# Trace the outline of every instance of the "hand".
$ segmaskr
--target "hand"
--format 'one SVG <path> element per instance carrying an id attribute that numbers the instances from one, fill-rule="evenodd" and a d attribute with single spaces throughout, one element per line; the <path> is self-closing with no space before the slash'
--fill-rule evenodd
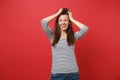
<path id="1" fill-rule="evenodd" d="M 68 11 L 68 14 L 71 21 L 73 19 L 72 12 Z"/>
<path id="2" fill-rule="evenodd" d="M 57 13 L 58 16 L 62 11 L 63 8 L 60 8 Z"/>

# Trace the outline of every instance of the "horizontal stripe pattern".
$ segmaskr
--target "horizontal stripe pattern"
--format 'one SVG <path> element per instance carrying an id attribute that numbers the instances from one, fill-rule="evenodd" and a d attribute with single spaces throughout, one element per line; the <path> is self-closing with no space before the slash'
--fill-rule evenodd
<path id="1" fill-rule="evenodd" d="M 75 55 L 74 49 L 74 45 L 72 46 L 68 46 L 67 41 L 67 39 L 61 38 L 60 39 L 56 45 L 54 46 L 56 47 L 51 46 L 52 50 L 52 67 L 51 72 L 54 73 L 65 73 L 78 72 L 78 67 Z M 43 29 L 49 38 L 50 38 L 52 44 L 53 40 L 54 32 L 48 25 L 48 22 L 44 20 L 42 20 L 42 25 Z M 87 31 L 88 29 L 86 25 L 84 28 L 79 31 L 78 31 L 74 33 L 75 37 L 76 40 L 81 38 Z"/>
<path id="2" fill-rule="evenodd" d="M 74 52 L 74 46 L 68 46 L 67 44 L 67 40 L 65 39 L 60 38 L 60 39 L 56 45 L 55 46 L 54 48 L 52 45 L 52 73 L 64 73 L 77 72 L 78 70 L 78 68 L 75 55 Z"/>

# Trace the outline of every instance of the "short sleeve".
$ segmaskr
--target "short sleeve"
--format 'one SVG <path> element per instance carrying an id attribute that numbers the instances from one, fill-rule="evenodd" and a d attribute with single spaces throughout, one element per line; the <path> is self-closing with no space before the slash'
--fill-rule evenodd
<path id="1" fill-rule="evenodd" d="M 88 31 L 88 27 L 86 26 L 83 27 L 85 28 L 79 29 L 81 30 L 74 33 L 75 37 L 76 41 L 77 40 L 83 37 Z"/>
<path id="2" fill-rule="evenodd" d="M 44 20 L 41 20 L 41 24 L 44 31 L 50 39 L 52 39 L 54 35 L 54 31 L 49 27 L 51 26 L 48 26 L 48 22 Z"/>

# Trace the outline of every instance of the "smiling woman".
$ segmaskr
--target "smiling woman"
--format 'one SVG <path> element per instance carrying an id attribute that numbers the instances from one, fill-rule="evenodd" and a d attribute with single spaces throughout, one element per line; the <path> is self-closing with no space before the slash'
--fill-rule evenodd
<path id="1" fill-rule="evenodd" d="M 55 32 L 55 36 L 52 44 L 53 46 L 57 43 L 60 38 L 67 38 L 67 43 L 68 41 L 69 46 L 74 44 L 75 41 L 74 34 L 72 27 L 72 25 L 71 21 L 69 17 L 69 13 L 68 15 L 69 12 L 67 8 L 63 8 L 61 13 L 57 16 L 55 24 L 56 25 Z"/>
<path id="2" fill-rule="evenodd" d="M 89 26 L 89 30 L 87 34 L 83 38 L 78 40 L 75 45 L 75 52 L 78 66 L 80 70 L 80 76 L 81 80 L 120 80 L 120 0 L 65 0 L 0 0 L 0 80 L 49 80 L 51 65 L 51 57 L 52 59 L 52 68 L 51 72 L 55 73 L 67 73 L 76 72 L 75 69 L 72 72 L 70 69 L 77 65 L 72 64 L 76 61 L 72 57 L 74 46 L 67 46 L 66 35 L 64 39 L 63 33 L 61 33 L 62 38 L 60 38 L 54 47 L 48 43 L 52 41 L 55 36 L 54 19 L 47 23 L 48 19 L 43 20 L 45 32 L 46 32 L 50 35 L 51 39 L 46 37 L 44 31 L 41 31 L 43 27 L 39 24 L 41 24 L 40 20 L 52 14 L 56 14 L 60 7 L 66 7 L 74 14 L 72 14 L 75 19 L 86 24 Z M 79 36 L 78 34 L 82 29 L 75 25 L 71 18 L 69 17 L 73 23 L 73 27 L 74 31 L 74 37 L 78 38 Z M 52 46 L 52 53 L 51 51 L 50 46 Z M 46 23 L 48 26 L 46 27 Z M 55 77 L 57 76 L 52 75 Z"/>
<path id="3" fill-rule="evenodd" d="M 59 23 L 61 30 L 62 31 L 66 31 L 68 27 L 69 23 L 69 20 L 67 15 L 61 15 L 59 19 Z"/>
<path id="4" fill-rule="evenodd" d="M 61 8 L 57 13 L 47 17 L 43 19 L 42 20 L 42 25 L 43 29 L 47 35 L 50 39 L 52 47 L 52 63 L 51 76 L 51 80 L 79 80 L 80 78 L 78 67 L 75 55 L 74 48 L 75 41 L 79 39 L 88 31 L 88 27 L 85 25 L 79 22 L 73 18 L 71 12 L 66 8 Z M 55 31 L 51 29 L 48 25 L 48 22 L 52 20 L 52 19 L 56 18 L 55 27 Z M 74 32 L 73 31 L 72 26 L 72 22 L 74 22 L 80 29 L 80 31 Z"/>

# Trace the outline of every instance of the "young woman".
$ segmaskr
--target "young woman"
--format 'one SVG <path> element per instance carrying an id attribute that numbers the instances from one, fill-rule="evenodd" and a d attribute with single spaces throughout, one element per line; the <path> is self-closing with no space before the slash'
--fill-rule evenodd
<path id="1" fill-rule="evenodd" d="M 51 76 L 51 80 L 79 80 L 80 78 L 79 71 L 75 55 L 74 48 L 75 41 L 79 39 L 88 31 L 88 27 L 82 23 L 81 23 L 74 19 L 71 12 L 66 8 L 60 8 L 58 12 L 41 20 L 41 23 L 44 31 L 47 35 L 49 38 L 51 42 L 52 52 L 52 63 Z M 56 18 L 55 25 L 55 30 L 52 30 L 48 24 L 48 23 L 55 18 Z M 72 26 L 72 22 L 77 25 L 80 29 L 79 31 L 75 32 L 73 32 Z"/>

